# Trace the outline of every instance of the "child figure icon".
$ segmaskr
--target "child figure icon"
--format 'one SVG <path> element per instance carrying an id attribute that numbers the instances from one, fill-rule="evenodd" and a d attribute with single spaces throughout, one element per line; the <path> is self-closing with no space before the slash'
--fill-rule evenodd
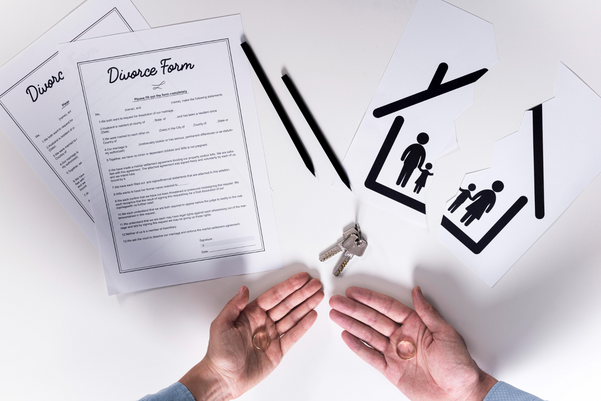
<path id="1" fill-rule="evenodd" d="M 453 212 L 458 209 L 467 199 L 473 200 L 471 193 L 472 192 L 476 190 L 476 185 L 472 183 L 468 185 L 468 189 L 459 188 L 460 193 L 448 209 L 451 213 L 455 213 Z"/>
<path id="2" fill-rule="evenodd" d="M 419 193 L 424 186 L 425 188 L 427 178 L 430 176 L 435 175 L 429 171 L 432 167 L 432 163 L 426 163 L 425 165 L 425 169 L 422 169 L 418 167 L 421 172 L 421 174 L 415 182 L 415 187 L 413 192 L 419 194 Z"/>

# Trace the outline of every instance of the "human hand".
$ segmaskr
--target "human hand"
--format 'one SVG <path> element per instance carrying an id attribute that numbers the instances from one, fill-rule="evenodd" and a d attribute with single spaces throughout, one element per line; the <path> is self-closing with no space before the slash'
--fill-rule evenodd
<path id="1" fill-rule="evenodd" d="M 475 400 L 482 401 L 496 382 L 494 378 L 482 371 L 470 356 L 463 338 L 440 315 L 424 297 L 419 287 L 413 288 L 412 295 L 415 311 L 407 306 L 388 296 L 362 288 L 351 287 L 346 290 L 346 297 L 335 295 L 330 299 L 330 318 L 344 329 L 342 337 L 347 346 L 360 357 L 379 371 L 411 400 Z M 415 357 L 407 360 L 401 358 L 396 348 L 402 340 L 407 340 L 413 343 L 416 349 Z"/>
<path id="2" fill-rule="evenodd" d="M 324 297 L 321 281 L 312 278 L 308 273 L 300 273 L 271 288 L 249 304 L 249 289 L 244 286 L 240 287 L 238 294 L 231 299 L 211 324 L 209 344 L 206 356 L 180 380 L 190 391 L 197 401 L 204 400 L 229 400 L 238 397 L 260 382 L 274 370 L 291 347 L 303 336 L 316 320 L 317 313 L 314 309 Z M 257 349 L 253 344 L 253 335 L 259 331 L 266 332 L 271 340 L 266 349 Z"/>

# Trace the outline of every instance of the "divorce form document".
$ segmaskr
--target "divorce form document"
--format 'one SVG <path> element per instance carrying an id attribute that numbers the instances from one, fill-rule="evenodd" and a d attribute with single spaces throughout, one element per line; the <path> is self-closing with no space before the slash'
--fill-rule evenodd
<path id="1" fill-rule="evenodd" d="M 240 46 L 243 31 L 240 16 L 232 16 L 68 44 L 60 48 L 63 63 L 71 79 L 70 88 L 79 129 L 87 133 L 78 145 L 84 161 L 109 293 L 113 294 L 272 269 L 281 267 L 281 258 L 248 64 Z"/>
<path id="2" fill-rule="evenodd" d="M 68 80 L 62 66 L 56 46 L 61 43 L 145 29 L 149 27 L 145 20 L 129 0 L 88 0 L 47 32 L 35 42 L 0 69 L 0 127 L 92 243 L 96 246 L 94 219 L 88 199 L 88 188 L 77 143 L 81 132 L 75 129 L 70 99 L 66 94 L 65 87 Z"/>

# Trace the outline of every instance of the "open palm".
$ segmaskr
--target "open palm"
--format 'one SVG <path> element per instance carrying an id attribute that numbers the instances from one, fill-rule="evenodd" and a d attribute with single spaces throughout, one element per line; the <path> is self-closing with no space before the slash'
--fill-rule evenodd
<path id="1" fill-rule="evenodd" d="M 249 290 L 243 285 L 237 294 L 224 308 L 211 325 L 209 345 L 206 356 L 195 368 L 206 377 L 208 373 L 219 382 L 222 392 L 228 394 L 227 399 L 236 398 L 257 384 L 274 370 L 291 347 L 303 336 L 316 320 L 317 314 L 313 309 L 320 303 L 324 296 L 319 279 L 312 279 L 308 273 L 300 273 L 266 291 L 255 300 L 249 303 Z M 264 349 L 257 349 L 253 344 L 253 335 L 260 331 L 267 333 L 271 343 Z M 194 385 L 185 384 L 189 387 Z"/>
<path id="2" fill-rule="evenodd" d="M 336 295 L 331 298 L 330 304 L 333 309 L 330 314 L 331 319 L 345 330 L 342 334 L 343 339 L 350 349 L 379 371 L 411 400 L 483 400 L 488 391 L 497 381 L 479 369 L 469 354 L 463 338 L 438 313 L 425 299 L 417 286 L 412 292 L 415 310 L 388 296 L 362 288 L 350 287 L 346 292 L 346 297 Z M 403 340 L 409 341 L 415 345 L 416 351 L 415 357 L 407 360 L 401 358 L 397 350 L 398 344 Z"/>

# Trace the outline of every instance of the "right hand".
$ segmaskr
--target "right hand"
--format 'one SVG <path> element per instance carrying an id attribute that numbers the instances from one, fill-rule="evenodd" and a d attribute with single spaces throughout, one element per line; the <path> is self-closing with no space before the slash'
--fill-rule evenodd
<path id="1" fill-rule="evenodd" d="M 330 313 L 330 318 L 344 329 L 342 337 L 347 346 L 360 357 L 379 371 L 411 400 L 473 400 L 482 401 L 497 381 L 480 369 L 470 355 L 463 339 L 451 325 L 447 323 L 424 297 L 419 287 L 413 288 L 412 294 L 415 310 L 388 296 L 362 288 L 351 287 L 346 290 L 346 297 L 335 295 L 330 299 L 330 305 L 333 309 Z M 397 352 L 397 345 L 402 340 L 408 340 L 415 344 L 417 354 L 412 359 L 406 360 L 400 358 Z"/>

